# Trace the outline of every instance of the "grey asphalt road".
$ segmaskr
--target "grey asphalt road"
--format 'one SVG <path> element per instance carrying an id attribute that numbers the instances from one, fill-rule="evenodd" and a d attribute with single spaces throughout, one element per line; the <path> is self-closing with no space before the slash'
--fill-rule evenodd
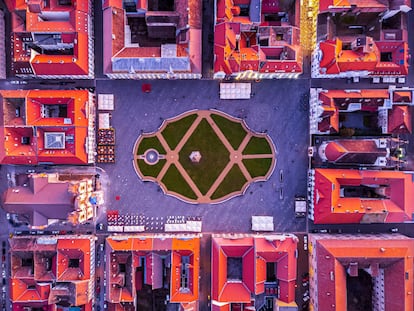
<path id="1" fill-rule="evenodd" d="M 251 100 L 219 100 L 219 81 L 152 81 L 152 93 L 142 93 L 141 88 L 142 81 L 129 81 L 125 80 L 109 81 L 98 80 L 97 85 L 97 93 L 113 93 L 115 97 L 115 110 L 112 114 L 112 124 L 116 132 L 116 164 L 105 164 L 100 166 L 107 172 L 111 182 L 109 193 L 109 206 L 124 213 L 142 213 L 148 216 L 166 216 L 170 215 L 203 216 L 203 232 L 250 232 L 251 215 L 265 215 L 274 216 L 275 231 L 305 231 L 305 220 L 294 218 L 293 207 L 294 195 L 306 195 L 307 148 L 308 144 L 308 98 L 309 82 L 305 80 L 290 80 L 264 81 L 252 84 L 253 94 Z M 244 196 L 234 198 L 224 203 L 212 205 L 192 205 L 163 194 L 157 185 L 151 182 L 141 182 L 132 167 L 132 147 L 141 132 L 152 132 L 157 130 L 163 120 L 192 109 L 213 109 L 221 110 L 234 116 L 244 118 L 251 129 L 261 132 L 266 132 L 273 140 L 277 150 L 277 163 L 274 173 L 268 181 L 252 184 Z M 279 176 L 279 170 L 283 170 L 283 182 Z M 116 200 L 115 196 L 120 196 L 120 200 Z"/>

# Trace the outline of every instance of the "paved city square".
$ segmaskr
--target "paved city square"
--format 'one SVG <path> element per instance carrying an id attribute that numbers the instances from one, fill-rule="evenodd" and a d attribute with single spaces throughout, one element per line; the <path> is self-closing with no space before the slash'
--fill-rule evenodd
<path id="1" fill-rule="evenodd" d="M 275 83 L 267 80 L 253 85 L 253 97 L 249 100 L 219 100 L 219 83 L 215 81 L 156 81 L 151 83 L 153 89 L 149 94 L 141 91 L 142 81 L 97 81 L 97 94 L 114 93 L 115 109 L 112 115 L 112 124 L 116 132 L 116 164 L 101 164 L 112 182 L 109 188 L 108 205 L 127 214 L 143 214 L 147 216 L 202 216 L 204 232 L 251 232 L 251 216 L 256 215 L 274 216 L 275 231 L 306 231 L 305 219 L 294 218 L 294 196 L 306 196 L 306 179 L 308 132 L 308 80 L 289 80 L 280 80 Z M 211 205 L 205 204 L 189 204 L 163 194 L 162 190 L 155 184 L 140 181 L 133 168 L 133 147 L 139 133 L 156 131 L 164 120 L 193 109 L 217 109 L 236 117 L 242 118 L 255 131 L 267 133 L 274 142 L 277 152 L 277 162 L 274 172 L 268 181 L 255 183 L 249 186 L 245 195 L 231 199 L 223 203 Z"/>

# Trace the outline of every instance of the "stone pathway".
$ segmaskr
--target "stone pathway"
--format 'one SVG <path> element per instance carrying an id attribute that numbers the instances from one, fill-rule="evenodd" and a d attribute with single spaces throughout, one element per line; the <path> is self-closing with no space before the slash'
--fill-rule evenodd
<path id="1" fill-rule="evenodd" d="M 240 170 L 246 179 L 246 185 L 254 181 L 267 180 L 273 171 L 276 161 L 275 157 L 276 153 L 273 143 L 269 140 L 269 144 L 272 150 L 272 154 L 251 154 L 243 155 L 242 152 L 247 145 L 251 137 L 259 135 L 253 135 L 251 130 L 246 128 L 246 135 L 237 149 L 235 150 L 217 125 L 211 117 L 212 112 L 233 121 L 231 117 L 217 111 L 200 110 L 196 112 L 192 112 L 169 119 L 170 123 L 178 120 L 192 113 L 197 113 L 197 117 L 182 138 L 176 147 L 172 150 L 161 133 L 168 123 L 164 123 L 162 127 L 157 131 L 156 135 L 166 152 L 165 158 L 166 162 L 156 178 L 153 179 L 163 188 L 165 192 L 187 202 L 190 200 L 186 197 L 177 193 L 171 193 L 166 189 L 161 181 L 171 165 L 174 164 L 180 173 L 197 197 L 196 203 L 218 203 L 243 193 L 244 187 L 235 193 L 229 194 L 218 200 L 211 199 L 211 197 L 234 165 L 237 164 Z M 230 153 L 229 162 L 219 175 L 205 195 L 201 193 L 197 186 L 188 174 L 179 161 L 179 152 L 194 132 L 203 119 L 207 121 L 219 139 Z M 271 170 L 269 170 L 266 176 L 253 178 L 252 177 L 243 163 L 243 159 L 257 159 L 260 158 L 272 158 Z M 139 155 L 134 154 L 134 162 L 136 163 Z"/>

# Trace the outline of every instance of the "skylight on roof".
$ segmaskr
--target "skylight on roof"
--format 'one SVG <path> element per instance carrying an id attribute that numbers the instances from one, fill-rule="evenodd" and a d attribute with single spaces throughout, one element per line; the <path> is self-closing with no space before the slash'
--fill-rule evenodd
<path id="1" fill-rule="evenodd" d="M 65 133 L 63 132 L 46 132 L 44 134 L 45 148 L 48 149 L 65 149 Z"/>

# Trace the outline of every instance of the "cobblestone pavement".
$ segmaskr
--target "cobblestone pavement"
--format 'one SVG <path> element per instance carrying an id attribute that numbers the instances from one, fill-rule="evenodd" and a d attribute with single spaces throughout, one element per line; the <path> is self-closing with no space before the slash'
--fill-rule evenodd
<path id="1" fill-rule="evenodd" d="M 151 217 L 176 215 L 185 216 L 202 216 L 204 232 L 249 232 L 251 227 L 251 215 L 265 215 L 274 216 L 275 231 L 305 231 L 305 219 L 295 218 L 293 207 L 295 195 L 306 196 L 306 185 L 308 133 L 308 97 L 309 81 L 300 79 L 298 80 L 281 80 L 263 81 L 252 85 L 253 95 L 250 100 L 219 100 L 219 83 L 215 81 L 151 81 L 152 93 L 143 93 L 140 86 L 146 81 L 97 81 L 97 93 L 113 93 L 115 97 L 115 110 L 112 116 L 112 123 L 116 132 L 116 164 L 102 164 L 101 167 L 108 173 L 110 180 L 108 209 L 118 210 L 125 214 L 141 214 Z M 244 195 L 219 204 L 188 204 L 163 194 L 160 188 L 154 183 L 140 181 L 133 168 L 133 146 L 141 132 L 155 132 L 164 119 L 172 117 L 192 109 L 217 109 L 236 117 L 243 118 L 253 131 L 265 132 L 273 139 L 277 152 L 277 163 L 274 173 L 267 182 L 259 182 L 250 186 Z"/>

